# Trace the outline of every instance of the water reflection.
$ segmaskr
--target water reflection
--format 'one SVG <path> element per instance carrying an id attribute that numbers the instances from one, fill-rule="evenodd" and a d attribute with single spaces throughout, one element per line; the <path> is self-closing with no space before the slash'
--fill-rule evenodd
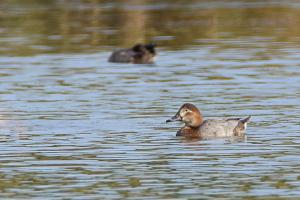
<path id="1" fill-rule="evenodd" d="M 299 11 L 297 2 L 287 1 L 281 3 L 276 1 L 256 2 L 243 1 L 209 2 L 196 0 L 187 2 L 181 0 L 173 1 L 152 1 L 148 0 L 138 1 L 121 1 L 109 2 L 105 0 L 95 0 L 71 2 L 65 1 L 42 1 L 34 0 L 29 3 L 21 1 L 0 1 L 2 14 L 0 15 L 1 39 L 2 46 L 0 50 L 2 54 L 15 55 L 30 55 L 40 53 L 75 52 L 85 52 L 107 50 L 109 46 L 122 46 L 127 47 L 139 42 L 156 41 L 160 46 L 172 49 L 181 49 L 187 46 L 200 45 L 210 45 L 216 39 L 225 39 L 230 43 L 226 45 L 235 45 L 237 38 L 254 36 L 258 39 L 264 38 L 271 39 L 275 42 L 285 42 L 289 46 L 298 46 L 299 38 Z"/>

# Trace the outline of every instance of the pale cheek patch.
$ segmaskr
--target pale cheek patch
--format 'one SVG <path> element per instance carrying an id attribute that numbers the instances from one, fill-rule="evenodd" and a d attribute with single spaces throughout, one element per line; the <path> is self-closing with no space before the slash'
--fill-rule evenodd
<path id="1" fill-rule="evenodd" d="M 182 112 L 181 110 L 180 115 L 182 117 L 186 116 L 183 114 L 185 114 L 183 110 Z"/>

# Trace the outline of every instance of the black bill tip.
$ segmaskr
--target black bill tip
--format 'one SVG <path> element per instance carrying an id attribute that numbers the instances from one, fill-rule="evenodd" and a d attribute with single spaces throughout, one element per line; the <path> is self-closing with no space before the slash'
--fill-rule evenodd
<path id="1" fill-rule="evenodd" d="M 170 119 L 166 120 L 166 123 L 173 122 L 171 121 L 173 120 Z"/>

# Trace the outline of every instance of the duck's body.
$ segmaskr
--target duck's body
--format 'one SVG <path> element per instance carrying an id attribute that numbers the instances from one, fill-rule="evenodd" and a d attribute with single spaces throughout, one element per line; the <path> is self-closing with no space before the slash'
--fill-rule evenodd
<path id="1" fill-rule="evenodd" d="M 175 121 L 183 121 L 186 125 L 180 129 L 175 136 L 183 136 L 187 138 L 207 138 L 226 137 L 239 136 L 243 136 L 247 127 L 247 123 L 249 122 L 250 116 L 244 119 L 239 118 L 217 119 L 212 119 L 204 120 L 199 110 L 192 104 L 184 104 L 179 110 L 176 115 L 166 122 Z"/>
<path id="2" fill-rule="evenodd" d="M 144 45 L 140 44 L 138 44 L 130 48 L 126 49 L 122 49 L 114 51 L 109 58 L 108 62 L 125 63 L 144 64 L 154 63 L 154 57 L 156 56 L 155 45 L 153 44 L 148 44 Z"/>
<path id="3" fill-rule="evenodd" d="M 239 136 L 243 136 L 246 128 L 245 122 L 244 124 L 241 119 L 236 118 L 238 119 L 214 119 L 204 120 L 202 124 L 198 127 L 194 128 L 187 126 L 185 126 L 178 131 L 176 135 L 177 136 L 193 137 L 206 138 L 224 137 Z"/>

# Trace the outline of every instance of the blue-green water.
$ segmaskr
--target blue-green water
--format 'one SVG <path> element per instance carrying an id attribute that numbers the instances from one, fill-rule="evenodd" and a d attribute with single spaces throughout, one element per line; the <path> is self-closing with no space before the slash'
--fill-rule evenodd
<path id="1" fill-rule="evenodd" d="M 252 1 L 189 1 L 114 1 L 75 1 L 71 4 L 66 1 L 5 1 L 0 2 L 0 83 L 0 199 L 218 199 L 300 199 L 300 129 L 300 90 L 299 27 L 300 3 L 289 1 L 282 3 L 275 1 L 260 2 Z M 206 117 L 252 116 L 252 121 L 248 127 L 247 138 L 241 141 L 220 139 L 205 141 L 189 141 L 174 136 L 181 124 L 164 124 L 184 102 L 191 102 L 198 106 Z M 154 65 L 115 64 L 108 63 L 107 59 L 112 49 L 152 40 L 159 45 L 159 57 Z"/>

